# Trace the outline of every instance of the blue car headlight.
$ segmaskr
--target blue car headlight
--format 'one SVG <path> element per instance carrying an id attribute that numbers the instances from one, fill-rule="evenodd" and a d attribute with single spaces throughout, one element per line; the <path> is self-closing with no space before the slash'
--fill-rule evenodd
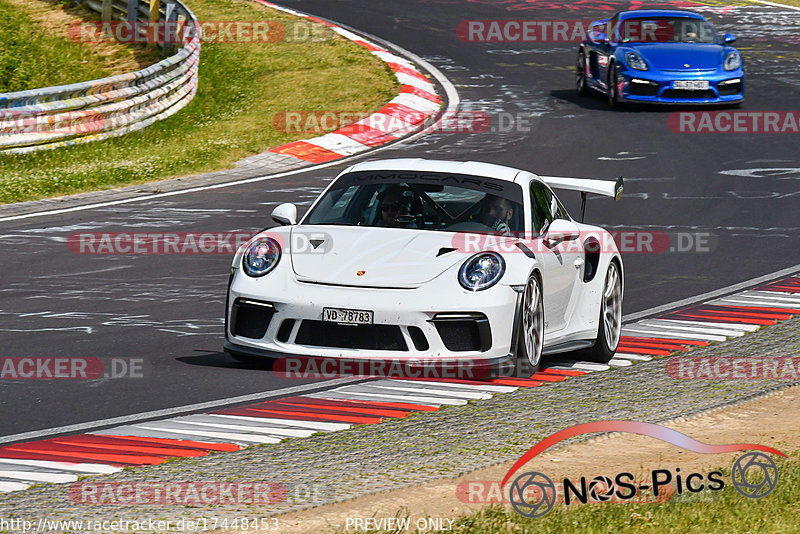
<path id="1" fill-rule="evenodd" d="M 724 63 L 724 70 L 730 71 L 735 70 L 741 67 L 742 63 L 741 57 L 739 53 L 735 51 L 730 51 L 726 56 Z"/>
<path id="2" fill-rule="evenodd" d="M 243 269 L 246 274 L 251 277 L 260 277 L 266 275 L 276 267 L 281 257 L 281 247 L 277 241 L 268 237 L 262 237 L 254 240 L 247 246 L 244 252 L 242 262 Z"/>
<path id="3" fill-rule="evenodd" d="M 483 252 L 474 255 L 470 258 L 461 266 L 458 276 L 460 284 L 466 289 L 472 291 L 480 291 L 491 287 L 497 283 L 502 277 L 505 271 L 505 261 L 500 255 L 494 252 Z"/>
<path id="4" fill-rule="evenodd" d="M 649 69 L 646 63 L 640 55 L 634 52 L 628 52 L 625 56 L 626 62 L 632 69 L 644 71 Z"/>

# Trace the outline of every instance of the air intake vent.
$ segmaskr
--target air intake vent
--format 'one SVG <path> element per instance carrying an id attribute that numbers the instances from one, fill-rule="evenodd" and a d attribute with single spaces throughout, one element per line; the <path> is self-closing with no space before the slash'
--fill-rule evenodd
<path id="1" fill-rule="evenodd" d="M 231 313 L 231 331 L 234 336 L 252 339 L 262 339 L 264 336 L 272 318 L 275 312 L 274 308 L 271 304 L 252 300 L 239 298 L 234 302 Z"/>

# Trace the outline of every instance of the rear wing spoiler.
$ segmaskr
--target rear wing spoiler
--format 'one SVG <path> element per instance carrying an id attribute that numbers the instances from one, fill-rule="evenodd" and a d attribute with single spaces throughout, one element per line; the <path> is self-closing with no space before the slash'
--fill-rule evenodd
<path id="1" fill-rule="evenodd" d="M 592 193 L 601 195 L 611 197 L 616 201 L 620 199 L 623 193 L 624 185 L 624 180 L 621 175 L 616 181 L 544 176 L 540 176 L 541 180 L 552 188 L 579 191 L 581 194 L 581 222 L 583 222 L 585 211 L 586 197 L 588 193 Z"/>

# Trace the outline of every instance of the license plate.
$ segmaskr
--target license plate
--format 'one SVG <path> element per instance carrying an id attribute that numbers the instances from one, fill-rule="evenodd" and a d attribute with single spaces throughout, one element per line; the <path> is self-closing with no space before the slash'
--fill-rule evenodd
<path id="1" fill-rule="evenodd" d="M 338 308 L 323 308 L 323 321 L 350 324 L 373 324 L 373 320 L 374 312 L 366 310 L 358 310 Z"/>
<path id="2" fill-rule="evenodd" d="M 674 82 L 674 89 L 695 90 L 707 90 L 709 87 L 709 82 L 706 80 L 682 80 Z"/>

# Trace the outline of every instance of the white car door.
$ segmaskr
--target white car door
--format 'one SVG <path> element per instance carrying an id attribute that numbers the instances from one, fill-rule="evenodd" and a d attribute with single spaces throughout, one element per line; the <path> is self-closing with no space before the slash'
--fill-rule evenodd
<path id="1" fill-rule="evenodd" d="M 535 253 L 542 266 L 543 275 L 543 292 L 545 315 L 545 333 L 553 333 L 566 328 L 572 309 L 570 305 L 582 274 L 583 254 L 579 245 L 578 226 L 571 222 L 552 191 L 544 184 L 535 180 L 530 183 L 530 197 L 533 231 L 539 242 Z"/>

